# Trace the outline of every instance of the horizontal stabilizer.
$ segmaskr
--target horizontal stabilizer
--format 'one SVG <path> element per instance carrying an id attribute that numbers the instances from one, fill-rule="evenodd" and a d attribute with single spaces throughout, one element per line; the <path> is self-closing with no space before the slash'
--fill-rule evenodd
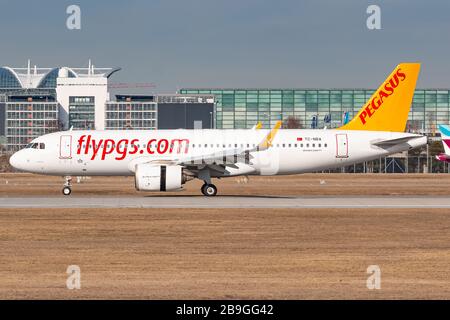
<path id="1" fill-rule="evenodd" d="M 372 146 L 373 145 L 380 147 L 388 147 L 399 144 L 408 142 L 412 139 L 415 139 L 421 137 L 421 136 L 416 135 L 412 135 L 410 136 L 405 137 L 390 139 L 385 139 L 380 141 L 372 142 Z"/>

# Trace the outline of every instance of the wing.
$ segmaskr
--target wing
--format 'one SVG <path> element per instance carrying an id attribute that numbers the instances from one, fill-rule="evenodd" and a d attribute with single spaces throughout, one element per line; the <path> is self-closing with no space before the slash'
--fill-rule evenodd
<path id="1" fill-rule="evenodd" d="M 281 126 L 282 122 L 278 121 L 274 127 L 256 146 L 247 148 L 233 148 L 225 149 L 211 153 L 192 156 L 187 156 L 168 160 L 160 159 L 156 160 L 146 157 L 139 158 L 132 161 L 129 165 L 129 169 L 134 172 L 136 165 L 143 163 L 161 164 L 170 165 L 180 165 L 194 172 L 201 170 L 206 169 L 220 173 L 224 173 L 226 171 L 226 167 L 234 168 L 238 168 L 237 163 L 251 164 L 251 160 L 253 157 L 250 153 L 257 152 L 266 150 L 272 146 L 272 142 Z"/>
<path id="2" fill-rule="evenodd" d="M 272 130 L 263 138 L 261 142 L 254 147 L 246 148 L 233 148 L 221 150 L 213 153 L 194 156 L 187 157 L 183 157 L 176 160 L 176 164 L 181 165 L 188 165 L 197 164 L 201 165 L 208 164 L 217 164 L 230 165 L 230 167 L 233 163 L 242 162 L 249 163 L 249 161 L 252 157 L 250 153 L 254 152 L 258 152 L 266 150 L 272 146 L 272 142 L 281 126 L 282 122 L 278 121 Z"/>

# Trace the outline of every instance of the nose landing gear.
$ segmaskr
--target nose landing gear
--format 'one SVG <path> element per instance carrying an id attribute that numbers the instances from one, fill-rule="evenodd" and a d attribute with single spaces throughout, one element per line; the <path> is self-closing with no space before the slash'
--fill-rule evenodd
<path id="1" fill-rule="evenodd" d="M 66 176 L 65 179 L 66 180 L 64 186 L 62 190 L 63 195 L 67 196 L 71 194 L 71 189 L 72 183 L 71 185 L 72 177 L 68 176 Z"/>

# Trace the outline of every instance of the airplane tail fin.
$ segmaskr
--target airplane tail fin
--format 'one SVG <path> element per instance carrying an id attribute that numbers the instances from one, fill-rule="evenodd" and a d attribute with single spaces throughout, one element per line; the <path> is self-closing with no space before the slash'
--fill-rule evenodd
<path id="1" fill-rule="evenodd" d="M 392 72 L 350 122 L 339 128 L 341 130 L 356 130 L 383 131 L 404 132 L 419 73 L 420 69 L 420 63 L 400 63 Z"/>

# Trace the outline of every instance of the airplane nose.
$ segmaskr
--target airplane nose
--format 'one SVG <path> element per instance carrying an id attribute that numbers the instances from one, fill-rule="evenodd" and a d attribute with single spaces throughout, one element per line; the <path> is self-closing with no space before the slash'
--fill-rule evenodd
<path id="1" fill-rule="evenodd" d="M 9 162 L 12 167 L 19 170 L 21 169 L 21 165 L 20 156 L 17 154 L 20 152 L 16 152 L 10 157 Z"/>

